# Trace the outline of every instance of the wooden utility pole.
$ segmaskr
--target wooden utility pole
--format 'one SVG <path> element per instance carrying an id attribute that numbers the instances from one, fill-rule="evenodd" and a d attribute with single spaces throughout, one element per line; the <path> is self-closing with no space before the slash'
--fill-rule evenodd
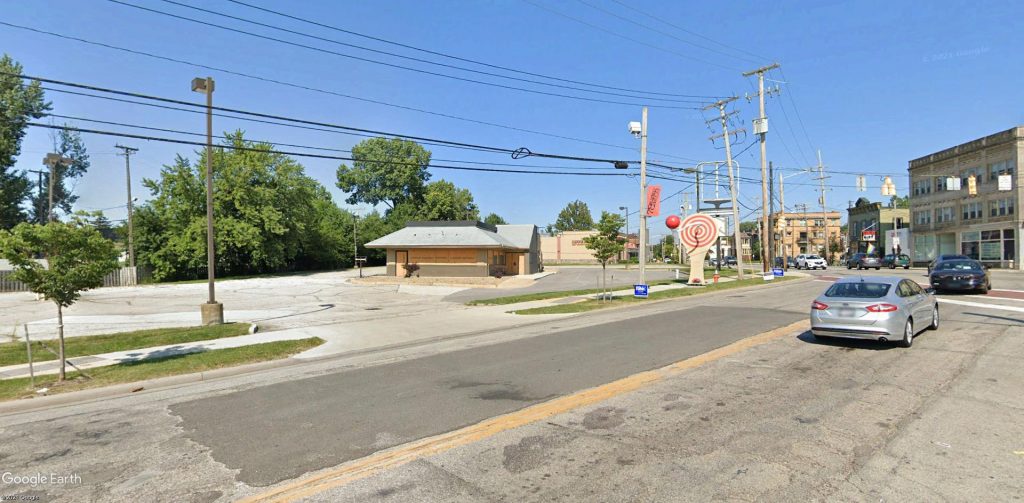
<path id="1" fill-rule="evenodd" d="M 53 210 L 55 180 L 57 177 L 57 167 L 63 164 L 69 164 L 73 161 L 56 153 L 50 153 L 45 156 L 43 160 L 43 164 L 49 167 L 48 194 L 48 209 L 46 222 L 54 221 L 55 217 Z"/>
<path id="2" fill-rule="evenodd" d="M 43 209 L 42 189 L 43 185 L 42 179 L 43 175 L 47 173 L 47 171 L 41 170 L 28 170 L 29 172 L 37 174 L 37 196 L 38 202 L 36 210 L 37 211 L 36 218 L 39 224 L 45 224 L 47 220 L 44 216 Z"/>
<path id="3" fill-rule="evenodd" d="M 730 116 L 739 112 L 734 111 L 726 114 L 725 108 L 730 102 L 735 101 L 739 97 L 731 97 L 716 102 L 704 108 L 706 110 L 713 108 L 717 108 L 719 112 L 718 120 L 723 130 L 722 134 L 710 136 L 711 141 L 721 136 L 724 140 L 731 196 L 731 205 L 733 221 L 734 251 L 737 262 L 737 279 L 744 279 L 739 213 L 737 202 L 737 188 L 733 170 L 733 164 L 731 153 L 730 134 L 736 134 L 744 130 L 729 131 L 728 122 Z M 716 261 L 720 265 L 723 258 L 720 253 L 716 251 Z"/>
<path id="4" fill-rule="evenodd" d="M 138 149 L 117 144 L 115 147 L 123 150 L 123 154 L 117 154 L 125 157 L 127 197 L 127 216 L 128 238 L 128 244 L 129 266 L 133 268 L 136 266 L 136 257 L 134 248 L 133 229 L 133 204 L 131 188 L 130 156 L 138 151 Z"/>
<path id="5" fill-rule="evenodd" d="M 767 184 L 766 149 L 766 135 L 768 128 L 767 118 L 765 114 L 765 103 L 764 74 L 768 71 L 779 67 L 778 62 L 741 74 L 746 77 L 756 74 L 758 78 L 759 118 L 754 121 L 755 134 L 759 134 L 760 140 L 761 162 L 761 181 L 763 205 L 762 212 L 763 228 L 768 229 L 769 205 Z M 770 270 L 770 250 L 767 245 L 767 239 L 761 239 L 763 269 L 764 273 Z"/>
<path id="6" fill-rule="evenodd" d="M 823 222 L 825 238 L 825 249 L 824 253 L 826 261 L 831 265 L 831 260 L 830 239 L 828 219 L 825 194 L 826 190 L 825 181 L 828 177 L 824 176 L 824 167 L 822 162 L 820 148 L 817 152 L 818 162 L 818 178 L 820 185 L 820 197 L 819 201 L 822 209 Z"/>

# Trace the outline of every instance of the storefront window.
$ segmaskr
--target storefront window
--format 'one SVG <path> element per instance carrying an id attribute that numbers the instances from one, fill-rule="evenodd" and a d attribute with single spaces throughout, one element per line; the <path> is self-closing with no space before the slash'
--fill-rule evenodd
<path id="1" fill-rule="evenodd" d="M 961 233 L 961 253 L 975 259 L 988 262 L 997 262 L 1015 260 L 1015 242 L 1013 229 L 1000 230 L 976 231 Z"/>
<path id="2" fill-rule="evenodd" d="M 935 235 L 914 235 L 914 261 L 928 261 L 937 256 L 936 250 Z"/>

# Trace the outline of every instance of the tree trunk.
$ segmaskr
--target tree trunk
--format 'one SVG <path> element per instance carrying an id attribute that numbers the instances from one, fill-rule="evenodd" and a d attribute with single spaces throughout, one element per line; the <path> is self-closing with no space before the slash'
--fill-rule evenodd
<path id="1" fill-rule="evenodd" d="M 66 377 L 65 368 L 66 361 L 65 358 L 65 351 L 64 330 L 62 310 L 62 306 L 58 303 L 57 305 L 58 313 L 58 323 L 59 349 L 58 354 L 60 363 L 59 370 L 59 376 L 58 381 L 60 382 L 64 381 Z"/>
<path id="2" fill-rule="evenodd" d="M 607 300 L 605 293 L 607 291 L 607 287 L 606 262 L 602 262 L 602 291 L 601 295 L 603 300 Z"/>

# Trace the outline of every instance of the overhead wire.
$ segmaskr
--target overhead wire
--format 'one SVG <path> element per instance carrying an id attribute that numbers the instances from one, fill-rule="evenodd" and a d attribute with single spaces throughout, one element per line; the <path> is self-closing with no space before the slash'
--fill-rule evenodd
<path id="1" fill-rule="evenodd" d="M 161 55 L 53 32 L 15 24 L 0 20 L 0 25 L 44 35 L 135 55 L 218 72 L 244 78 L 353 100 L 455 120 L 513 131 L 576 142 L 634 151 L 635 147 L 630 147 L 524 128 L 445 113 L 356 96 L 316 87 L 279 80 L 234 70 Z M 671 154 L 649 150 L 649 153 L 689 161 L 695 160 Z"/>
<path id="2" fill-rule="evenodd" d="M 469 60 L 474 64 L 497 68 L 510 72 L 526 74 L 543 78 L 632 93 L 628 94 L 569 86 L 511 76 L 423 59 L 344 42 L 261 22 L 191 5 L 173 0 L 162 0 L 163 2 L 243 22 L 305 37 L 380 54 L 427 64 L 490 76 L 535 84 L 587 92 L 639 99 L 649 99 L 671 101 L 678 101 L 670 98 L 691 98 L 718 99 L 714 96 L 700 95 L 644 92 L 633 89 L 619 88 L 574 81 L 497 66 L 477 61 Z M 346 30 L 342 30 L 320 23 L 271 10 L 252 6 L 241 2 L 234 2 L 242 5 L 321 27 L 338 30 L 350 34 L 355 33 Z M 458 60 L 464 60 L 464 58 L 458 58 L 433 51 L 427 51 L 404 44 L 400 44 L 378 38 L 357 34 L 361 36 L 415 50 Z M 668 98 L 660 98 L 654 95 L 666 96 Z M 692 100 L 683 100 L 679 102 L 686 102 Z"/>
<path id="3" fill-rule="evenodd" d="M 235 28 L 133 4 L 119 0 L 106 0 L 109 2 L 133 8 L 222 30 L 322 53 L 373 64 L 449 79 L 510 90 L 561 98 L 590 102 L 630 106 L 640 106 L 644 104 L 572 95 L 514 86 L 464 77 L 381 61 L 305 44 Z M 677 109 L 692 110 L 697 108 L 672 105 L 650 104 L 648 106 L 665 109 Z M 685 100 L 667 100 L 667 101 L 681 102 Z"/>

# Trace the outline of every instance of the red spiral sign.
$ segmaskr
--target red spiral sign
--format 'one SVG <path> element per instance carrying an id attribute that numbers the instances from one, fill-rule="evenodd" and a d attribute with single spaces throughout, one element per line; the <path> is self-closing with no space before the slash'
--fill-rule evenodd
<path id="1" fill-rule="evenodd" d="M 683 244 L 691 249 L 707 247 L 711 245 L 718 236 L 718 227 L 714 219 L 706 215 L 700 214 L 695 214 L 687 217 L 683 222 L 680 231 L 680 238 Z"/>

